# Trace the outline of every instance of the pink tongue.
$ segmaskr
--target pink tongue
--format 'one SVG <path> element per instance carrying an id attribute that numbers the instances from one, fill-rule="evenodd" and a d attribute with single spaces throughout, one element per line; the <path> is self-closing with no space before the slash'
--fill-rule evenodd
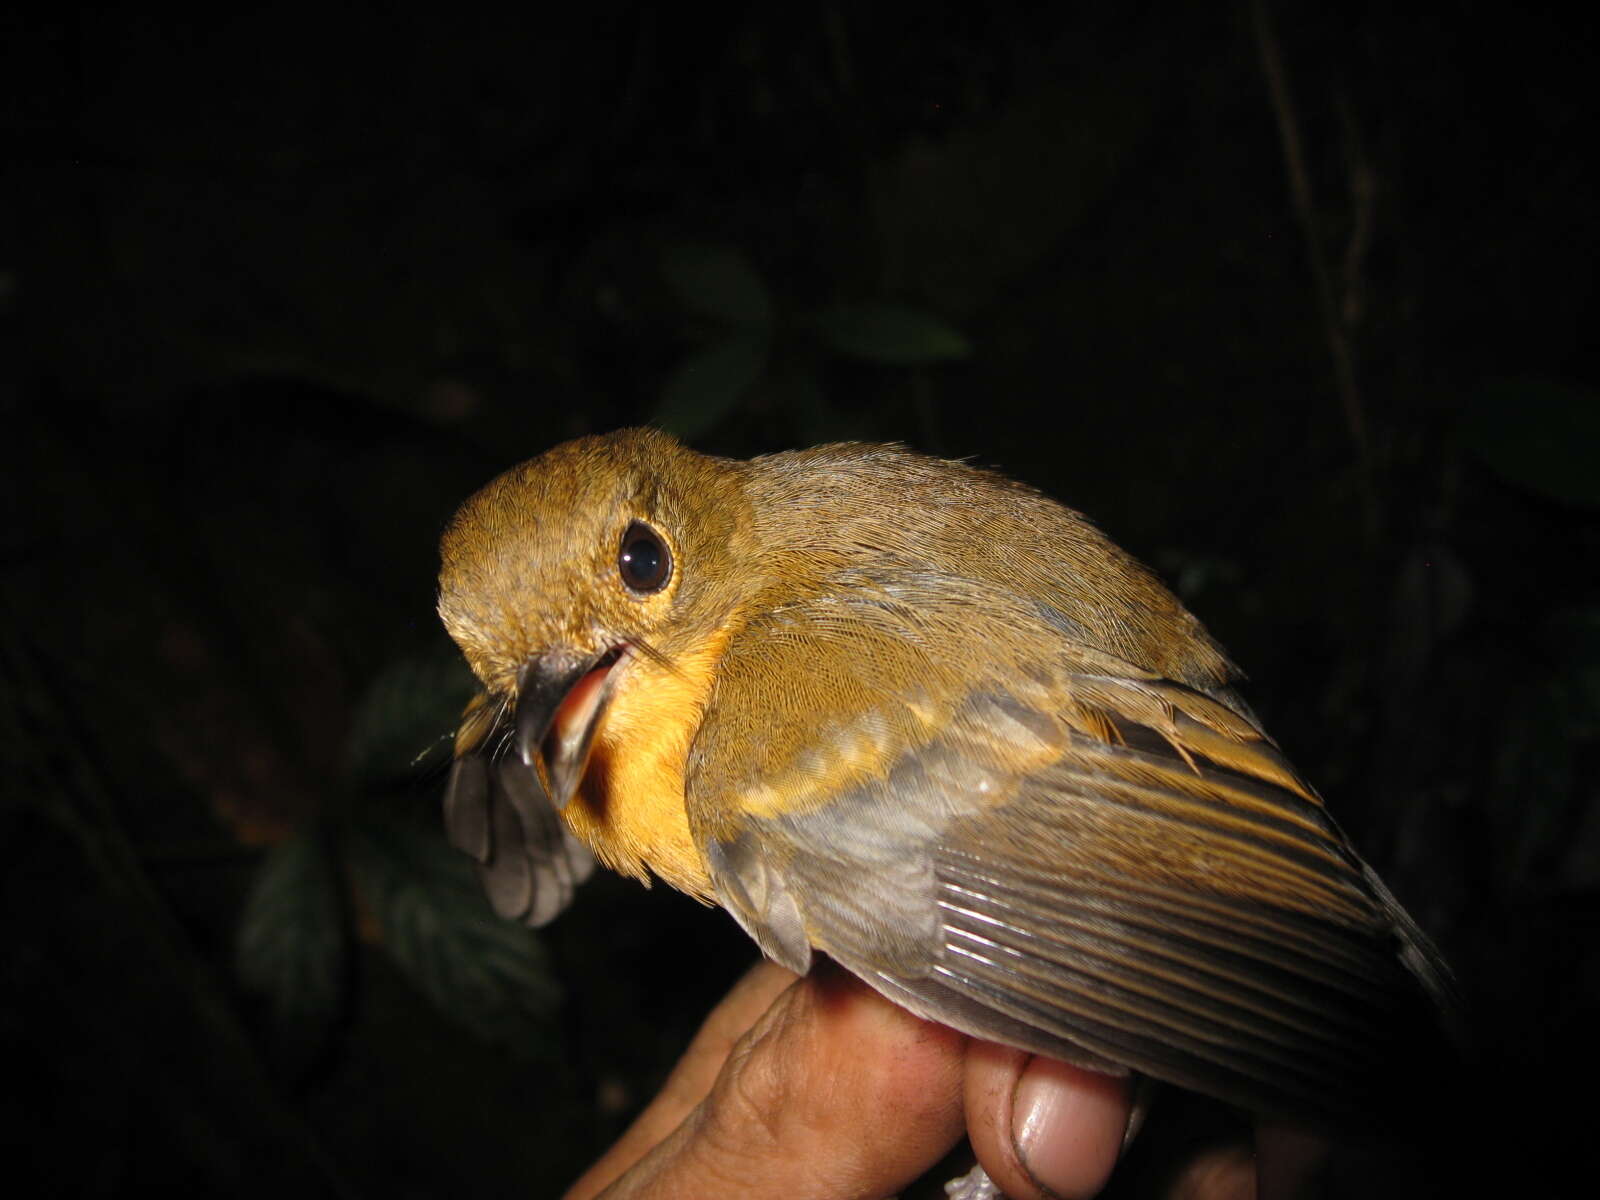
<path id="1" fill-rule="evenodd" d="M 558 708 L 553 722 L 552 731 L 561 741 L 566 742 L 577 738 L 591 719 L 601 686 L 612 665 L 608 665 L 591 670 L 572 687 Z"/>

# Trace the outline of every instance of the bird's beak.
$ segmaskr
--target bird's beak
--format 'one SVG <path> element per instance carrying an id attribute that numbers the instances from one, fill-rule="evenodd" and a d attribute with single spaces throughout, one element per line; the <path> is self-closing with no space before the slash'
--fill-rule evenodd
<path id="1" fill-rule="evenodd" d="M 602 720 L 623 651 L 616 649 L 585 657 L 558 651 L 547 652 L 528 661 L 519 672 L 515 716 L 515 746 L 524 764 L 537 770 L 541 754 L 551 802 L 558 810 L 566 807 L 584 773 L 594 735 Z"/>

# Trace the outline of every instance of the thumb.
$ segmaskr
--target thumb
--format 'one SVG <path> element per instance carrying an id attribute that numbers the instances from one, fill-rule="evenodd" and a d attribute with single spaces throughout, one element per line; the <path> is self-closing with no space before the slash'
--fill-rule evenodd
<path id="1" fill-rule="evenodd" d="M 765 1195 L 832 1200 L 891 1196 L 936 1163 L 963 1136 L 963 1036 L 912 1016 L 836 968 L 824 964 L 784 992 L 733 1049 L 707 1095 L 678 1128 L 613 1185 L 605 1197 L 706 1198 Z"/>

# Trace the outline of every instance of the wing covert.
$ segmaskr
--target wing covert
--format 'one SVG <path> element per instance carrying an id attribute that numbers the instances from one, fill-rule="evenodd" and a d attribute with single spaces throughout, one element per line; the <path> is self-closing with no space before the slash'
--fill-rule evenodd
<path id="1" fill-rule="evenodd" d="M 1244 1105 L 1332 1121 L 1359 1120 L 1430 1014 L 1417 980 L 1401 961 L 1413 925 L 1379 889 L 1315 797 L 1237 703 L 1171 683 L 1060 638 L 1006 637 L 1029 613 L 1001 610 L 993 627 L 974 621 L 971 659 L 957 666 L 919 661 L 916 611 L 879 592 L 862 605 L 829 598 L 830 635 L 893 651 L 858 660 L 863 678 L 833 705 L 805 691 L 804 642 L 793 629 L 747 630 L 734 641 L 689 765 L 689 812 L 723 902 L 770 956 L 799 970 L 820 949 L 911 1010 L 970 1033 L 1103 1070 L 1131 1068 Z M 811 714 L 807 738 L 749 727 L 743 688 L 774 690 L 774 675 L 789 677 L 794 710 Z M 789 792 L 744 803 L 737 786 L 751 776 L 780 779 Z M 1009 644 L 1052 645 L 1050 662 L 1005 654 Z M 808 744 L 805 762 L 771 763 L 773 747 Z"/>

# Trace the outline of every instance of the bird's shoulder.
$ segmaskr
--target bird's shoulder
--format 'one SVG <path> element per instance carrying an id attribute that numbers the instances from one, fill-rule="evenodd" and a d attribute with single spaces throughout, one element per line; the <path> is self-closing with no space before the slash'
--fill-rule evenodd
<path id="1" fill-rule="evenodd" d="M 688 813 L 708 834 L 754 815 L 786 815 L 828 805 L 856 786 L 885 779 L 911 756 L 958 755 L 1020 774 L 1044 769 L 1074 743 L 1090 748 L 1124 744 L 1131 738 L 1154 742 L 1164 757 L 1190 770 L 1197 754 L 1321 807 L 1231 690 L 1217 682 L 1204 692 L 1109 651 L 1095 632 L 1039 598 L 980 576 L 921 566 L 892 565 L 880 559 L 837 568 L 807 588 L 787 587 L 753 609 L 725 646 L 685 768 Z"/>
<path id="2" fill-rule="evenodd" d="M 880 559 L 833 569 L 803 582 L 792 576 L 755 600 L 721 656 L 698 734 L 691 748 L 686 774 L 691 812 L 709 814 L 724 804 L 741 812 L 786 811 L 860 779 L 879 776 L 901 757 L 941 735 L 969 696 L 1004 691 L 1051 711 L 1069 702 L 1059 685 L 1073 671 L 1112 673 L 1153 680 L 1157 677 L 1095 648 L 1068 617 L 1006 586 L 925 566 L 897 565 Z"/>
<path id="3" fill-rule="evenodd" d="M 879 565 L 762 612 L 730 640 L 685 772 L 688 821 L 721 901 L 772 958 L 800 971 L 820 949 L 911 1010 L 979 1036 L 1103 1069 L 1129 1066 L 1246 1104 L 1335 1119 L 1358 1110 L 1412 1025 L 1392 1014 L 1421 1012 L 1408 924 L 1275 745 L 1226 691 L 1204 692 L 1110 653 L 1032 598 L 981 580 Z"/>

